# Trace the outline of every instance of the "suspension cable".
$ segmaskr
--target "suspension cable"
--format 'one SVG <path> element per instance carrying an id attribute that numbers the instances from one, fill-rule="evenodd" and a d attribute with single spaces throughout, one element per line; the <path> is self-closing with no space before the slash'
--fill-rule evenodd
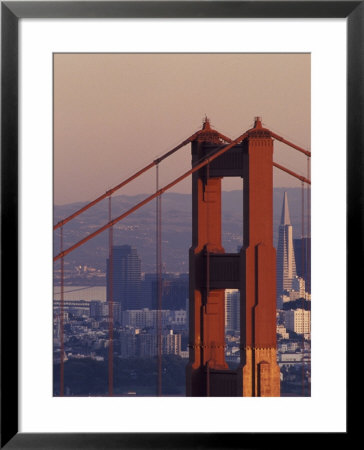
<path id="1" fill-rule="evenodd" d="M 158 196 L 159 196 L 192 174 L 223 154 L 238 143 L 247 137 L 248 133 L 245 133 L 230 144 L 224 147 L 214 154 L 192 168 L 168 184 L 140 202 L 130 209 L 112 220 L 97 230 L 64 251 L 54 257 L 54 261 L 55 261 L 71 252 L 99 234 L 142 207 Z"/>
<path id="2" fill-rule="evenodd" d="M 307 156 L 311 157 L 311 152 L 306 150 L 287 140 L 273 132 L 269 130 L 270 133 L 272 137 L 293 148 L 299 151 Z"/>
<path id="3" fill-rule="evenodd" d="M 283 171 L 300 180 L 301 182 L 306 183 L 310 185 L 311 184 L 311 180 L 296 173 L 275 162 L 273 162 L 273 166 Z"/>
<path id="4" fill-rule="evenodd" d="M 201 162 L 197 164 L 191 169 L 151 195 L 124 213 L 109 222 L 97 230 L 64 251 L 55 256 L 54 261 L 58 260 L 60 257 L 65 256 L 86 242 L 115 224 L 140 208 L 158 196 L 159 196 L 201 168 L 205 166 L 217 158 L 249 136 L 249 130 L 226 146 L 223 147 L 215 153 L 211 154 L 212 152 Z M 309 184 L 311 181 L 276 163 L 273 163 L 274 166 L 300 179 Z"/>
<path id="5" fill-rule="evenodd" d="M 122 182 L 110 189 L 92 201 L 88 203 L 78 210 L 73 213 L 69 216 L 55 224 L 53 228 L 55 230 L 67 223 L 104 199 L 111 196 L 112 194 L 143 174 L 151 168 L 158 164 L 195 139 L 204 130 L 199 130 L 178 145 L 153 161 Z M 312 153 L 296 145 L 273 132 L 268 129 L 272 137 L 301 152 L 310 157 Z M 237 142 L 230 139 L 230 138 L 219 133 L 220 137 L 227 142 L 232 143 Z"/>
<path id="6" fill-rule="evenodd" d="M 143 174 L 151 168 L 158 164 L 165 159 L 170 156 L 178 150 L 186 145 L 195 139 L 201 131 L 200 129 L 199 131 L 195 133 L 178 145 L 171 150 L 167 152 L 150 163 L 128 178 L 117 185 L 110 189 L 69 216 L 62 220 L 57 223 L 53 228 L 55 230 L 60 227 L 98 203 L 102 200 L 111 196 L 115 192 L 123 187 Z"/>

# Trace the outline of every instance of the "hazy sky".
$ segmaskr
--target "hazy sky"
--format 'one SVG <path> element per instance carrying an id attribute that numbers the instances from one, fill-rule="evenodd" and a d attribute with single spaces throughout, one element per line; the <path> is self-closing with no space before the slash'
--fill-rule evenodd
<path id="1" fill-rule="evenodd" d="M 310 55 L 306 54 L 56 54 L 54 58 L 54 192 L 56 204 L 91 200 L 107 190 L 170 149 L 201 128 L 205 113 L 211 120 L 212 127 L 234 139 L 253 125 L 254 116 L 262 116 L 263 125 L 299 145 L 310 149 Z M 190 168 L 190 146 L 186 146 L 160 166 L 160 184 L 164 185 Z M 275 141 L 274 160 L 303 175 L 307 174 L 305 156 Z M 155 188 L 155 168 L 150 173 L 119 192 L 126 194 L 151 193 Z M 274 168 L 274 186 L 300 186 L 300 181 Z M 224 180 L 223 189 L 228 190 L 240 188 L 241 179 Z M 173 192 L 190 192 L 190 178 L 175 187 Z"/>

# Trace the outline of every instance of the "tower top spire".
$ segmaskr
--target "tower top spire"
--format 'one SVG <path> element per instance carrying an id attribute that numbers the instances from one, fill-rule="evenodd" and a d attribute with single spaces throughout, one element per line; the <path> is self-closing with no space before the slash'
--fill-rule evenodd
<path id="1" fill-rule="evenodd" d="M 201 129 L 206 130 L 211 130 L 211 127 L 210 120 L 207 116 L 206 114 L 204 120 L 203 124 L 203 128 Z"/>
<path id="2" fill-rule="evenodd" d="M 254 128 L 262 128 L 262 118 L 259 116 L 257 116 L 253 119 L 255 120 L 254 124 Z"/>
<path id="3" fill-rule="evenodd" d="M 291 225 L 290 216 L 289 212 L 288 201 L 287 192 L 285 192 L 284 195 L 282 211 L 281 220 L 281 225 Z"/>
<path id="4" fill-rule="evenodd" d="M 195 138 L 196 141 L 203 142 L 207 142 L 215 144 L 221 144 L 229 142 L 229 143 L 232 142 L 231 139 L 223 135 L 216 130 L 214 130 L 211 126 L 211 122 L 209 118 L 208 118 L 206 114 L 203 120 L 203 122 L 202 129 L 198 132 L 196 137 Z"/>

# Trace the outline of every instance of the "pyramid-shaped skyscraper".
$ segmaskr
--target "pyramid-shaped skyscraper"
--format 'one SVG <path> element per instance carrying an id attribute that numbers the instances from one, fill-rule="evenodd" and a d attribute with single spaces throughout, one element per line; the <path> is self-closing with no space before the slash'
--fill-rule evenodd
<path id="1" fill-rule="evenodd" d="M 292 281 L 296 275 L 296 268 L 293 241 L 293 228 L 291 224 L 290 216 L 289 212 L 287 192 L 285 192 L 284 195 L 281 219 L 279 230 L 277 257 L 277 302 L 278 308 L 281 304 L 281 296 L 286 289 L 288 291 L 292 289 Z"/>

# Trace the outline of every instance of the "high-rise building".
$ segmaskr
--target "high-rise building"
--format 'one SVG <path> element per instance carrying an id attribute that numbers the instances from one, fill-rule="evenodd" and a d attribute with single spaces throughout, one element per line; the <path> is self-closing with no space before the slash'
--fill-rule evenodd
<path id="1" fill-rule="evenodd" d="M 278 246 L 277 253 L 277 267 L 276 271 L 277 281 L 277 304 L 280 308 L 281 298 L 284 291 L 288 291 L 292 289 L 292 282 L 296 275 L 296 270 L 295 257 L 293 243 L 293 231 L 290 218 L 287 193 L 285 191 L 283 202 L 281 221 L 279 228 Z"/>
<path id="2" fill-rule="evenodd" d="M 228 332 L 240 332 L 240 291 L 236 289 L 225 289 L 225 330 Z"/>
<path id="3" fill-rule="evenodd" d="M 89 306 L 90 312 L 90 317 L 98 321 L 103 320 L 107 320 L 110 314 L 109 306 L 108 302 L 95 301 L 91 301 Z M 113 308 L 112 308 L 114 323 L 121 322 L 121 304 L 118 302 L 113 302 Z"/>
<path id="4" fill-rule="evenodd" d="M 120 334 L 120 357 L 123 358 L 135 357 L 137 354 L 137 336 L 141 330 L 137 329 L 132 329 L 130 330 L 123 330 Z"/>
<path id="5" fill-rule="evenodd" d="M 174 334 L 173 330 L 170 330 L 169 333 L 162 336 L 162 342 L 163 346 L 162 351 L 163 354 L 170 354 L 179 355 L 181 350 L 181 334 Z"/>
<path id="6" fill-rule="evenodd" d="M 107 299 L 109 302 L 112 296 L 113 303 L 114 302 L 120 303 L 123 310 L 130 309 L 140 309 L 141 293 L 141 261 L 137 253 L 136 249 L 128 245 L 122 245 L 120 246 L 113 246 L 112 253 L 112 258 L 111 283 L 109 282 L 110 266 L 109 257 L 106 261 L 107 283 Z M 112 287 L 110 290 L 110 283 Z"/>
<path id="7" fill-rule="evenodd" d="M 162 293 L 163 297 L 163 307 L 166 309 L 175 310 L 184 309 L 186 304 L 186 300 L 189 296 L 189 281 L 188 276 L 185 276 L 185 274 L 182 274 L 178 276 L 172 276 L 168 279 L 164 280 Z"/>
<path id="8" fill-rule="evenodd" d="M 133 329 L 135 330 L 131 330 L 123 331 L 120 335 L 120 356 L 123 358 L 133 357 L 146 358 L 157 356 L 157 335 L 144 330 Z M 162 334 L 162 354 L 165 355 L 171 355 L 169 354 L 179 355 L 181 351 L 181 334 L 175 334 L 173 330 L 169 330 L 168 333 Z"/>
<path id="9" fill-rule="evenodd" d="M 129 326 L 139 328 L 155 328 L 157 323 L 158 310 L 150 310 L 146 308 L 142 309 L 132 310 L 130 309 L 122 312 L 122 326 Z M 161 317 L 162 329 L 168 325 L 172 322 L 171 311 L 167 310 L 160 310 Z"/>
<path id="10" fill-rule="evenodd" d="M 293 239 L 293 244 L 294 248 L 296 265 L 296 269 L 297 275 L 305 280 L 306 291 L 309 293 L 311 292 L 311 238 L 307 237 L 302 238 Z"/>
<path id="11" fill-rule="evenodd" d="M 188 299 L 189 293 L 189 283 L 188 274 L 181 274 L 177 276 L 173 274 L 163 273 L 162 276 L 162 301 L 163 309 L 178 310 L 186 308 L 186 299 Z M 142 282 L 142 287 L 143 297 L 141 307 L 144 308 L 156 309 L 158 304 L 157 297 L 157 275 L 154 273 L 146 273 Z"/>

